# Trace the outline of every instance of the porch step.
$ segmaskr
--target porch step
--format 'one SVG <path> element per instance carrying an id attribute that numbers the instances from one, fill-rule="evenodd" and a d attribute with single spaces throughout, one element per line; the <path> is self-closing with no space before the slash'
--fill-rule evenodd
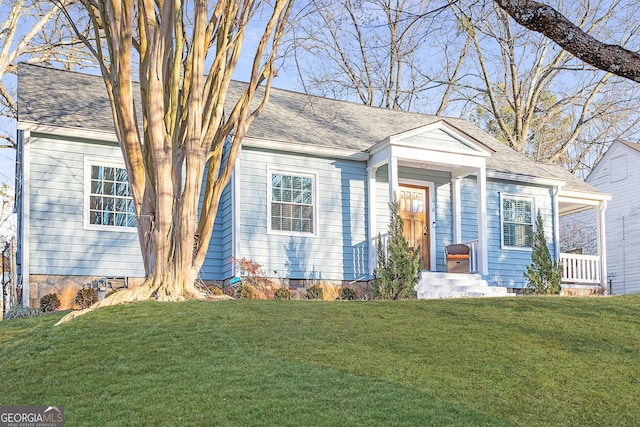
<path id="1" fill-rule="evenodd" d="M 489 283 L 478 274 L 460 274 L 429 272 L 423 272 L 421 281 L 416 286 L 417 298 L 422 299 L 457 298 L 472 297 L 491 297 L 508 296 L 507 288 L 499 286 L 490 286 Z"/>

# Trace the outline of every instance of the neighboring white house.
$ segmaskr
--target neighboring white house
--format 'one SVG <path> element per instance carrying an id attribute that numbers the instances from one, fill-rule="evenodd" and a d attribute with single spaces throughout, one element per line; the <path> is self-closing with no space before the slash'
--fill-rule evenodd
<path id="1" fill-rule="evenodd" d="M 585 181 L 603 193 L 611 194 L 612 198 L 608 203 L 605 218 L 607 253 L 607 261 L 611 294 L 624 294 L 640 292 L 640 144 L 621 141 L 615 141 L 596 165 L 588 176 Z M 596 223 L 591 221 L 593 227 Z"/>

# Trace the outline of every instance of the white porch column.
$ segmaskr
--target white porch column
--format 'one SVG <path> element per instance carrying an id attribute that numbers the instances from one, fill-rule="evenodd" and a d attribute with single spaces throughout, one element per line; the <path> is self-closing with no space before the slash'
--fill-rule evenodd
<path id="1" fill-rule="evenodd" d="M 555 247 L 554 255 L 554 259 L 559 262 L 560 256 L 560 225 L 559 204 L 558 197 L 559 187 L 554 185 L 552 195 L 553 223 L 553 227 L 554 249 Z"/>
<path id="2" fill-rule="evenodd" d="M 368 177 L 368 216 L 369 256 L 369 273 L 372 278 L 374 271 L 377 261 L 377 235 L 376 231 L 377 227 L 376 204 L 376 175 L 377 167 L 367 167 Z"/>
<path id="3" fill-rule="evenodd" d="M 608 291 L 607 262 L 606 242 L 605 223 L 605 213 L 607 205 L 607 200 L 602 200 L 599 204 L 597 223 L 597 237 L 598 255 L 600 256 L 601 274 L 601 286 Z"/>
<path id="4" fill-rule="evenodd" d="M 388 168 L 389 193 L 389 202 L 396 200 L 399 185 L 398 172 L 398 161 L 397 157 L 392 154 L 389 159 Z"/>
<path id="5" fill-rule="evenodd" d="M 477 213 L 478 229 L 478 237 L 480 249 L 478 256 L 478 261 L 479 271 L 481 275 L 488 275 L 488 243 L 487 238 L 488 234 L 487 223 L 487 214 L 486 199 L 487 195 L 486 184 L 486 167 L 482 167 L 478 169 L 477 178 L 477 189 L 478 209 Z"/>
<path id="6" fill-rule="evenodd" d="M 453 227 L 453 243 L 460 243 L 462 240 L 461 213 L 461 191 L 460 187 L 461 185 L 462 177 L 454 177 L 451 182 L 452 184 L 452 210 L 454 226 Z"/>

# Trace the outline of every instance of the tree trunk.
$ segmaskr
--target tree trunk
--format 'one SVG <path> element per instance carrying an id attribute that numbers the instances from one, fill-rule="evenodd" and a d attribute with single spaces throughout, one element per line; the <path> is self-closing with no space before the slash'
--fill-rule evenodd
<path id="1" fill-rule="evenodd" d="M 88 13 L 96 34 L 93 45 L 85 38 L 88 49 L 98 58 L 111 104 L 115 130 L 123 156 L 136 212 L 138 233 L 146 277 L 140 288 L 117 292 L 89 309 L 68 314 L 59 324 L 95 308 L 153 298 L 163 302 L 206 297 L 194 284 L 206 256 L 221 194 L 228 183 L 247 129 L 266 104 L 273 72 L 273 65 L 292 5 L 292 0 L 276 0 L 270 3 L 252 0 L 219 0 L 211 10 L 207 0 L 194 0 L 186 5 L 179 2 L 150 2 L 143 0 L 80 0 Z M 269 7 L 272 13 L 266 21 L 259 15 L 265 29 L 255 49 L 250 77 L 245 90 L 235 104 L 227 102 L 227 91 L 242 48 L 245 32 L 251 18 Z M 135 68 L 132 57 L 138 60 L 141 105 L 136 105 L 132 72 Z M 258 87 L 266 81 L 264 95 L 257 107 L 251 103 Z M 203 180 L 208 161 L 209 174 L 203 190 Z M 139 108 L 142 112 L 142 127 L 137 117 Z M 102 57 L 105 51 L 109 51 L 109 58 Z"/>

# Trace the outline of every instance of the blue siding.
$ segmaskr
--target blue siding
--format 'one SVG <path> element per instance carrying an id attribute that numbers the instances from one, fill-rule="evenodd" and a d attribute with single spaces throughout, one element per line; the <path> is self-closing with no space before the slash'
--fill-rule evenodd
<path id="1" fill-rule="evenodd" d="M 525 287 L 524 272 L 531 261 L 531 249 L 502 249 L 501 241 L 500 193 L 534 198 L 534 208 L 542 213 L 548 245 L 551 252 L 555 250 L 553 238 L 554 216 L 551 190 L 547 187 L 502 181 L 491 180 L 487 181 L 487 199 L 489 279 L 495 284 L 515 288 Z M 435 247 L 436 255 L 435 271 L 447 271 L 446 262 L 444 256 L 444 249 L 446 245 L 453 243 L 453 223 L 451 175 L 447 172 L 424 170 L 416 168 L 399 167 L 399 179 L 434 183 L 435 189 L 431 214 L 435 215 L 436 229 Z M 476 177 L 465 177 L 461 182 L 461 241 L 470 241 L 478 238 L 478 227 L 477 216 L 478 206 Z M 378 169 L 376 177 L 376 186 L 377 232 L 386 233 L 389 215 L 388 206 L 388 168 L 384 166 Z"/>
<path id="2" fill-rule="evenodd" d="M 500 194 L 516 195 L 534 198 L 534 222 L 538 211 L 541 213 L 545 230 L 545 236 L 552 255 L 555 249 L 553 235 L 553 213 L 552 190 L 547 187 L 517 184 L 508 182 L 496 181 L 488 181 L 487 186 L 487 206 L 489 251 L 488 255 L 490 278 L 495 284 L 512 288 L 523 288 L 526 283 L 524 275 L 527 266 L 531 264 L 531 249 L 510 249 L 501 247 Z"/>
<path id="3" fill-rule="evenodd" d="M 366 182 L 366 164 L 362 162 L 328 159 L 254 149 L 243 149 L 240 161 L 240 222 L 239 226 L 240 244 L 238 257 L 247 257 L 260 264 L 267 275 L 284 278 L 339 280 L 354 280 L 366 278 L 368 273 Z M 268 168 L 316 175 L 318 216 L 316 220 L 317 236 L 284 235 L 267 232 Z"/>
<path id="4" fill-rule="evenodd" d="M 224 280 L 232 275 L 229 263 L 232 251 L 231 245 L 232 219 L 231 211 L 232 207 L 232 198 L 231 183 L 229 183 L 223 191 L 220 198 L 218 210 L 215 220 L 211 239 L 205 260 L 200 272 L 200 278 L 204 280 Z M 203 180 L 206 182 L 206 175 Z M 202 201 L 201 195 L 200 208 Z"/>
<path id="5" fill-rule="evenodd" d="M 116 144 L 38 136 L 32 133 L 30 140 L 30 229 L 30 274 L 73 275 L 98 276 L 102 275 L 145 276 L 136 232 L 122 232 L 90 230 L 84 229 L 84 156 L 111 162 L 121 162 L 120 150 Z"/>

